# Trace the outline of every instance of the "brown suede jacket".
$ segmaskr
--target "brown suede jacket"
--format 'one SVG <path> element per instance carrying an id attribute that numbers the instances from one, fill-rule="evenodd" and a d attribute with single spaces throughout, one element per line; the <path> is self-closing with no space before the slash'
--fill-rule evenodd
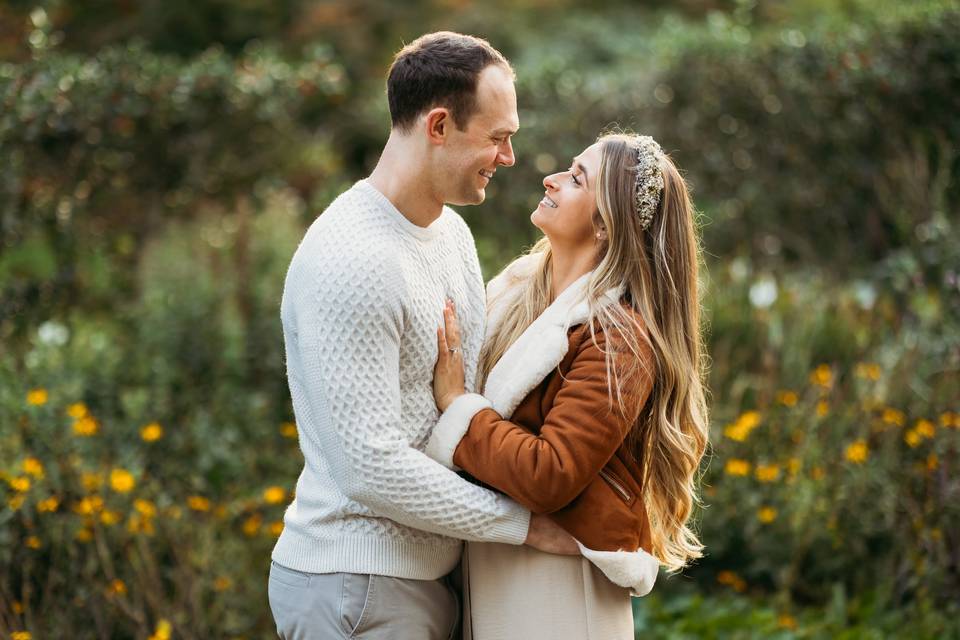
<path id="1" fill-rule="evenodd" d="M 591 337 L 588 325 L 580 324 L 567 329 L 568 351 L 556 368 L 520 402 L 508 421 L 492 408 L 485 408 L 476 413 L 454 453 L 452 462 L 479 480 L 503 492 L 535 513 L 546 513 L 585 546 L 600 551 L 635 551 L 639 548 L 651 553 L 650 528 L 642 497 L 641 460 L 636 460 L 623 443 L 648 398 L 653 379 L 654 355 L 645 341 L 641 340 L 643 360 L 639 374 L 622 381 L 622 411 L 610 406 L 604 351 L 613 348 L 617 358 L 635 357 L 606 336 L 595 324 L 596 343 Z"/>

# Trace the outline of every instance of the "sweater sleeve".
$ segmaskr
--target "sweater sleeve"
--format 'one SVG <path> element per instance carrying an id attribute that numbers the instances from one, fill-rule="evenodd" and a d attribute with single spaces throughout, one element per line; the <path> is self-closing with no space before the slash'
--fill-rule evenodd
<path id="1" fill-rule="evenodd" d="M 473 416 L 466 432 L 453 453 L 453 463 L 482 481 L 504 492 L 535 513 L 550 513 L 563 508 L 585 489 L 622 444 L 647 399 L 652 383 L 649 357 L 645 357 L 640 372 L 622 381 L 622 411 L 610 408 L 605 357 L 606 334 L 597 331 L 596 343 L 588 336 L 584 339 L 545 418 L 539 436 L 502 417 L 492 408 L 480 408 Z M 635 357 L 621 351 L 615 357 Z M 614 407 L 619 403 L 614 396 Z"/>
<path id="2" fill-rule="evenodd" d="M 342 262 L 330 267 L 297 309 L 298 349 L 305 365 L 303 385 L 317 428 L 316 439 L 334 479 L 343 494 L 379 515 L 414 528 L 461 539 L 523 544 L 529 525 L 529 511 L 506 497 L 470 483 L 408 444 L 401 422 L 399 348 L 403 325 L 403 287 L 394 265 Z"/>

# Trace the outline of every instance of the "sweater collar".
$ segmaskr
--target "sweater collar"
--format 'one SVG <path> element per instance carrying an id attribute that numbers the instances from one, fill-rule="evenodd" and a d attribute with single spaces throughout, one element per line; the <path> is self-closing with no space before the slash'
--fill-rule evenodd
<path id="1" fill-rule="evenodd" d="M 421 241 L 429 241 L 435 239 L 440 234 L 444 219 L 447 215 L 448 208 L 444 205 L 441 215 L 428 226 L 424 227 L 415 224 L 403 215 L 389 199 L 366 179 L 362 179 L 354 185 L 379 205 L 379 209 L 402 230 Z"/>

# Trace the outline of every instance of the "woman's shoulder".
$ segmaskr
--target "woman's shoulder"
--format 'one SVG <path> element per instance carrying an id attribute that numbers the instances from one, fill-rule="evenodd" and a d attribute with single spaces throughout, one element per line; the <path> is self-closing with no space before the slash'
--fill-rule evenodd
<path id="1" fill-rule="evenodd" d="M 509 264 L 487 284 L 487 298 L 490 300 L 527 279 L 533 275 L 539 262 L 540 255 L 536 254 L 527 254 L 517 258 Z"/>
<path id="2" fill-rule="evenodd" d="M 618 304 L 623 313 L 617 315 L 617 323 L 604 323 L 601 318 L 595 316 L 592 325 L 585 322 L 569 328 L 572 341 L 580 343 L 592 341 L 603 350 L 610 346 L 617 350 L 635 351 L 645 360 L 652 358 L 653 354 L 651 341 L 647 325 L 641 313 L 637 310 L 625 299 L 621 299 Z M 634 348 L 627 347 L 627 343 L 632 343 Z"/>

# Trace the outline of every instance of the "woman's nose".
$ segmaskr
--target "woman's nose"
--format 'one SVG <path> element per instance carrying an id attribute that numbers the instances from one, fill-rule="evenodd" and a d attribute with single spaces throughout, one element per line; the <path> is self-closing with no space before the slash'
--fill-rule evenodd
<path id="1" fill-rule="evenodd" d="M 552 174 L 547 176 L 543 180 L 543 184 L 546 189 L 554 190 L 558 187 L 555 178 L 556 174 Z"/>

